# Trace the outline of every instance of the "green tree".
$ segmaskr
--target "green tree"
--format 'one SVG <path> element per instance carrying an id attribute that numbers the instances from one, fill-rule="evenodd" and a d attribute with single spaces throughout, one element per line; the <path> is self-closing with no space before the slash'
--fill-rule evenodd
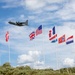
<path id="1" fill-rule="evenodd" d="M 1 66 L 3 67 L 11 67 L 10 63 L 8 62 L 6 62 L 6 63 Z"/>

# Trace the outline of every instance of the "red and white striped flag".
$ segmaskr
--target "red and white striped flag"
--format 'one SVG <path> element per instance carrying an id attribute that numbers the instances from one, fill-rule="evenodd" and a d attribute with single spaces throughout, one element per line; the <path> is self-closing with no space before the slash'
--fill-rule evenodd
<path id="1" fill-rule="evenodd" d="M 35 38 L 35 32 L 33 31 L 29 36 L 31 41 L 32 40 Z"/>
<path id="2" fill-rule="evenodd" d="M 9 32 L 7 30 L 5 37 L 6 42 L 8 42 L 9 38 Z"/>
<path id="3" fill-rule="evenodd" d="M 42 25 L 40 25 L 36 30 L 36 36 L 42 33 Z"/>

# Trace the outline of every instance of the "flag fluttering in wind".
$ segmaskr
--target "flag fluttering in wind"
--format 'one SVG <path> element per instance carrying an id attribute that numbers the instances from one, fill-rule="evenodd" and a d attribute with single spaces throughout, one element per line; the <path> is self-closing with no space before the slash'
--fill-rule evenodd
<path id="1" fill-rule="evenodd" d="M 6 42 L 8 42 L 9 38 L 9 31 L 7 31 L 5 37 Z"/>
<path id="2" fill-rule="evenodd" d="M 64 35 L 59 38 L 58 37 L 58 42 L 59 44 L 65 42 L 65 33 Z"/>
<path id="3" fill-rule="evenodd" d="M 53 43 L 57 41 L 57 35 L 55 31 L 55 25 L 49 32 L 49 40 Z"/>
<path id="4" fill-rule="evenodd" d="M 31 41 L 32 40 L 35 38 L 35 32 L 33 31 L 29 36 Z"/>
<path id="5" fill-rule="evenodd" d="M 36 30 L 36 36 L 42 33 L 42 25 L 40 25 Z"/>
<path id="6" fill-rule="evenodd" d="M 66 41 L 66 44 L 70 44 L 74 42 L 73 38 L 73 34 L 72 36 L 68 37 Z"/>

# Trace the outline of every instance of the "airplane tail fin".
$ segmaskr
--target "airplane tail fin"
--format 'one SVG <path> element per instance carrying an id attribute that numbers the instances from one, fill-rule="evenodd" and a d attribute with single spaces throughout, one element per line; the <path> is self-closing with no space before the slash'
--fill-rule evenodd
<path id="1" fill-rule="evenodd" d="M 28 25 L 28 20 L 26 20 L 25 24 Z"/>

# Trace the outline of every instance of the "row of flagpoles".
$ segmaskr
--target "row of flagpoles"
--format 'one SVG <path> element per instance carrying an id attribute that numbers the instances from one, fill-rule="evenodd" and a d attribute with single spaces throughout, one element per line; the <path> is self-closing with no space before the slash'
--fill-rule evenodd
<path id="1" fill-rule="evenodd" d="M 49 31 L 49 40 L 52 42 L 50 43 L 54 43 L 58 41 L 59 44 L 66 42 L 66 44 L 69 44 L 74 42 L 73 35 L 69 36 L 66 40 L 65 34 L 58 38 L 57 39 L 56 29 L 55 31 L 55 26 L 50 30 Z M 42 33 L 42 25 L 41 25 L 35 30 L 37 31 L 33 31 L 29 36 L 31 41 L 32 40 L 36 37 L 34 36 L 36 36 Z"/>
<path id="2" fill-rule="evenodd" d="M 66 44 L 69 44 L 74 42 L 73 35 L 72 35 L 66 39 L 65 34 L 58 38 L 57 37 L 56 31 L 55 30 L 55 26 L 50 30 L 49 31 L 49 41 L 50 39 L 51 43 L 54 43 L 58 41 L 59 45 L 60 44 L 64 42 L 66 42 Z M 42 25 L 41 25 L 36 29 L 37 30 L 32 32 L 32 34 L 31 32 L 29 36 L 30 40 L 33 40 L 35 37 L 36 36 L 42 33 Z M 9 38 L 9 32 L 7 30 L 6 34 L 5 38 L 6 36 L 6 42 L 8 42 Z"/>
<path id="3" fill-rule="evenodd" d="M 66 42 L 66 44 L 70 44 L 74 42 L 74 38 L 73 35 L 69 36 L 66 40 L 65 34 L 60 37 L 59 38 L 56 32 L 55 26 L 51 29 L 50 29 L 48 34 L 50 42 L 53 43 L 59 42 L 58 43 L 60 44 Z M 29 36 L 30 40 L 31 40 L 35 39 L 36 35 L 37 37 L 38 35 L 43 33 L 42 29 L 42 25 L 40 25 L 35 31 L 31 32 Z M 9 40 L 9 31 L 7 31 L 5 37 L 6 42 L 10 41 Z M 10 44 L 8 44 L 9 50 L 9 63 L 10 61 Z"/>

